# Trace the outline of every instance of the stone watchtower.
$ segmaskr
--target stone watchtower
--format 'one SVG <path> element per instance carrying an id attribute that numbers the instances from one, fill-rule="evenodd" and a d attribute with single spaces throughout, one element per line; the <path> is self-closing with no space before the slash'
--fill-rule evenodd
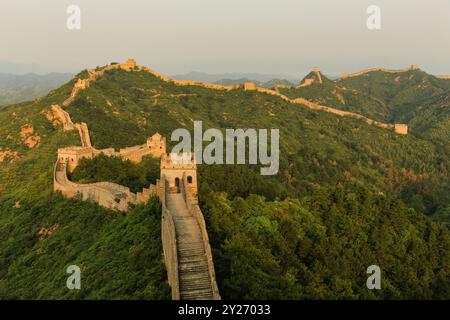
<path id="1" fill-rule="evenodd" d="M 135 60 L 133 59 L 128 59 L 127 62 L 121 65 L 122 68 L 128 70 L 133 70 L 137 65 Z"/>
<path id="2" fill-rule="evenodd" d="M 161 177 L 165 177 L 168 188 L 171 193 L 177 193 L 181 192 L 180 187 L 184 176 L 186 176 L 187 186 L 186 186 L 188 191 L 195 195 L 197 194 L 197 176 L 196 165 L 193 153 L 185 153 L 183 154 L 170 154 L 168 155 L 164 154 L 161 159 L 160 171 Z"/>
<path id="3" fill-rule="evenodd" d="M 157 157 L 158 158 L 166 154 L 166 138 L 162 137 L 159 133 L 155 133 L 152 137 L 148 138 L 146 144 L 150 151 L 153 157 Z"/>
<path id="4" fill-rule="evenodd" d="M 78 166 L 81 159 L 85 158 L 92 159 L 94 156 L 92 148 L 88 147 L 73 146 L 73 147 L 62 148 L 58 149 L 58 161 L 67 163 L 67 167 L 69 172 L 73 172 L 74 169 Z"/>
<path id="5" fill-rule="evenodd" d="M 398 134 L 404 134 L 404 135 L 408 134 L 408 125 L 404 124 L 394 124 L 394 132 Z"/>
<path id="6" fill-rule="evenodd" d="M 245 82 L 243 85 L 243 87 L 245 91 L 249 91 L 256 90 L 256 84 L 252 82 Z"/>

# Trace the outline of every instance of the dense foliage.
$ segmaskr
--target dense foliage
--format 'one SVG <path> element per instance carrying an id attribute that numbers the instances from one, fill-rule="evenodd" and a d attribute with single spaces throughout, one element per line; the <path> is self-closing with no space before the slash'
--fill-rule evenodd
<path id="1" fill-rule="evenodd" d="M 300 201 L 293 199 L 269 202 L 262 197 L 253 195 L 245 199 L 239 198 L 229 199 L 226 195 L 213 192 L 205 187 L 201 192 L 202 206 L 211 236 L 217 274 L 222 297 L 229 299 L 429 299 L 447 299 L 450 295 L 450 237 L 446 229 L 431 222 L 421 214 L 404 206 L 400 201 L 383 196 L 373 196 L 363 188 L 346 189 L 341 187 L 321 191 Z M 366 270 L 370 265 L 378 265 L 382 271 L 382 290 L 368 290 L 366 286 L 367 275 Z"/>
<path id="2" fill-rule="evenodd" d="M 142 191 L 143 188 L 147 188 L 151 184 L 155 184 L 157 179 L 159 179 L 159 172 L 160 160 L 152 157 L 144 157 L 141 163 L 135 164 L 130 161 L 124 161 L 118 157 L 108 157 L 103 154 L 92 159 L 82 159 L 79 164 L 71 175 L 70 179 L 75 182 L 80 183 L 88 183 L 106 181 L 112 182 L 126 186 L 134 193 Z"/>
<path id="3" fill-rule="evenodd" d="M 38 199 L 33 203 L 22 203 L 20 208 L 13 208 L 14 202 L 9 199 L 1 203 L 0 246 L 1 257 L 0 262 L 0 297 L 6 299 L 166 299 L 170 297 L 170 292 L 165 279 L 166 275 L 161 255 L 160 226 L 160 205 L 157 199 L 153 199 L 148 205 L 136 207 L 127 215 L 115 213 L 90 203 L 79 201 L 67 201 L 58 194 Z M 78 265 L 81 269 L 81 290 L 67 290 L 66 281 L 69 276 L 65 271 L 69 265 Z"/>

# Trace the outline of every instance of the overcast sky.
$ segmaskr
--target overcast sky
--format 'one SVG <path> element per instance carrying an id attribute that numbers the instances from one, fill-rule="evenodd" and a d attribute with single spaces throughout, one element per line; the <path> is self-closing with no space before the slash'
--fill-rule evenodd
<path id="1" fill-rule="evenodd" d="M 236 72 L 283 73 L 301 77 L 312 67 L 317 65 L 324 73 L 333 75 L 376 66 L 401 68 L 418 63 L 422 69 L 435 74 L 450 74 L 450 0 L 222 0 L 31 0 L 0 0 L 0 72 L 13 68 L 19 72 L 28 68 L 40 71 L 63 71 L 76 72 L 82 69 L 134 57 L 139 63 L 166 74 L 200 71 L 211 73 Z M 382 11 L 382 29 L 378 31 L 369 31 L 366 26 L 367 15 L 366 10 L 371 3 L 380 6 Z M 81 7 L 81 31 L 69 31 L 66 27 L 66 9 L 71 3 Z M 42 67 L 31 67 L 33 63 Z"/>

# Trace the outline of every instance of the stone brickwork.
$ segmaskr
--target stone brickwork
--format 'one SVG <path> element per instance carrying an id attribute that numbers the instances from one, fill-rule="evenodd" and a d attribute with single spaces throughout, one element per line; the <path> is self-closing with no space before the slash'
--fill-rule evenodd
<path id="1" fill-rule="evenodd" d="M 59 191 L 64 195 L 69 198 L 79 197 L 83 200 L 96 202 L 100 205 L 106 208 L 113 209 L 125 212 L 128 211 L 130 205 L 142 204 L 147 203 L 151 196 L 157 194 L 155 186 L 151 186 L 147 189 L 143 189 L 143 191 L 136 194 L 132 193 L 129 188 L 110 182 L 102 182 L 87 184 L 78 184 L 70 181 L 67 176 L 68 167 L 69 163 L 65 160 L 58 159 L 55 165 L 54 174 L 54 191 Z"/>

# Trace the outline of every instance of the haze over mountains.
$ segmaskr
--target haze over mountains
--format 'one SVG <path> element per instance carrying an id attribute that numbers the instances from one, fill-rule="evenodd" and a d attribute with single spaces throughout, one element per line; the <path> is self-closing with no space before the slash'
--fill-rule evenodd
<path id="1" fill-rule="evenodd" d="M 205 82 L 212 83 L 226 79 L 236 80 L 241 79 L 248 79 L 254 81 L 263 82 L 267 82 L 274 79 L 285 79 L 291 82 L 295 83 L 300 81 L 301 77 L 297 78 L 291 75 L 285 74 L 272 74 L 252 73 L 238 72 L 222 73 L 214 74 L 210 73 L 200 72 L 193 71 L 185 74 L 180 74 L 172 75 L 171 78 L 181 80 L 193 80 Z"/>
<path id="2" fill-rule="evenodd" d="M 70 80 L 73 76 L 71 73 L 52 73 L 44 75 L 40 75 L 33 73 L 29 73 L 21 75 L 0 73 L 0 105 L 17 103 L 34 99 L 46 95 L 49 91 L 58 87 Z"/>

